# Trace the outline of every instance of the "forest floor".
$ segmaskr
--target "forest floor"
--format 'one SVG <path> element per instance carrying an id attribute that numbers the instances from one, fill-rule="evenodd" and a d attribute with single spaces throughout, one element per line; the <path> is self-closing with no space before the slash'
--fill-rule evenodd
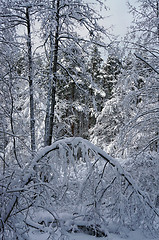
<path id="1" fill-rule="evenodd" d="M 129 232 L 127 235 L 123 236 L 118 236 L 120 235 L 110 233 L 108 237 L 98 237 L 98 238 L 93 236 L 82 233 L 76 233 L 68 234 L 65 238 L 64 235 L 62 239 L 69 240 L 155 240 L 152 238 L 144 236 L 144 234 L 137 230 L 138 231 Z M 39 234 L 30 234 L 30 239 L 33 240 L 44 240 L 51 239 L 53 238 L 48 238 L 48 234 L 43 234 L 37 233 Z"/>

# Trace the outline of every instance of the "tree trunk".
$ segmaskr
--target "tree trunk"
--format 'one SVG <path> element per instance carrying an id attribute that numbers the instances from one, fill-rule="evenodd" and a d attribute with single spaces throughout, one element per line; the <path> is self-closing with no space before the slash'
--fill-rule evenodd
<path id="1" fill-rule="evenodd" d="M 35 126 L 34 109 L 34 100 L 33 83 L 33 69 L 32 52 L 31 34 L 30 13 L 29 12 L 29 7 L 26 8 L 26 13 L 27 31 L 27 38 L 28 56 L 28 78 L 29 82 L 30 100 L 30 123 L 31 141 L 31 149 L 33 153 L 35 150 Z"/>
<path id="2" fill-rule="evenodd" d="M 14 119 L 13 121 L 14 117 L 13 119 L 14 105 L 14 100 L 12 92 L 12 83 L 10 83 L 9 86 L 9 90 L 11 102 L 10 117 L 10 121 L 11 131 L 13 135 L 13 150 L 15 158 L 15 159 L 17 163 L 20 168 L 22 167 L 18 159 L 16 148 L 16 139 L 14 135 L 15 135 L 14 128 Z M 12 75 L 10 72 L 10 81 L 12 81 L 11 78 L 12 80 Z"/>
<path id="3" fill-rule="evenodd" d="M 56 91 L 57 75 L 57 71 L 58 55 L 59 39 L 58 41 L 59 35 L 59 10 L 60 0 L 57 0 L 56 5 L 57 12 L 56 13 L 56 29 L 55 34 L 54 51 L 53 64 L 52 68 L 53 73 L 53 77 L 51 91 L 51 107 L 49 119 L 48 136 L 47 135 L 46 145 L 51 145 L 52 143 L 52 139 L 54 120 L 54 115 L 56 102 L 55 99 Z M 51 64 L 50 65 L 51 67 Z"/>
<path id="4" fill-rule="evenodd" d="M 54 57 L 53 51 L 54 45 L 53 38 L 53 34 L 51 30 L 50 33 L 50 57 L 49 74 L 48 89 L 47 104 L 46 111 L 45 124 L 45 128 L 44 145 L 47 146 L 49 144 L 48 139 L 49 134 L 49 130 L 50 114 L 51 98 L 51 88 L 53 81 L 53 55 Z"/>
<path id="5" fill-rule="evenodd" d="M 159 39 L 159 0 L 157 0 L 157 29 L 158 41 Z"/>

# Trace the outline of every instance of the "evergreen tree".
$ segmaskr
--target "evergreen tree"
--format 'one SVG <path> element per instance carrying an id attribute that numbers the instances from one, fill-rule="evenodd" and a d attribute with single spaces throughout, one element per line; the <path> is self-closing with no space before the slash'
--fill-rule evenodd
<path id="1" fill-rule="evenodd" d="M 119 128 L 121 127 L 122 123 L 122 117 L 120 101 L 121 101 L 120 97 L 118 97 L 115 91 L 115 88 L 118 82 L 118 79 L 120 79 L 120 74 L 122 70 L 122 66 L 121 62 L 117 57 L 113 55 L 109 55 L 107 59 L 106 63 L 103 64 L 101 71 L 101 80 L 100 84 L 101 88 L 104 93 L 103 99 L 99 99 L 98 105 L 99 103 L 101 107 L 101 111 L 100 111 L 97 116 L 96 123 L 92 128 L 90 131 L 91 136 L 91 140 L 92 140 L 94 144 L 96 144 L 105 149 L 112 154 L 114 154 L 115 148 L 113 151 L 113 147 L 111 147 L 111 151 L 108 147 L 110 145 L 114 146 L 113 145 L 113 141 L 114 143 L 115 139 L 119 132 Z"/>
<path id="2" fill-rule="evenodd" d="M 103 88 L 105 89 L 106 93 L 106 97 L 107 99 L 111 99 L 113 96 L 113 89 L 117 83 L 119 74 L 121 73 L 122 66 L 121 62 L 118 57 L 112 54 L 109 54 L 106 63 L 103 67 L 104 76 L 103 81 Z"/>

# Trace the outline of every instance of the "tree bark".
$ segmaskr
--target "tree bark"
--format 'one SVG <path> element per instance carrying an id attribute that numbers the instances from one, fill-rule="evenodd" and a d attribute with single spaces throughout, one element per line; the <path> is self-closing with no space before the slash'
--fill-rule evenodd
<path id="1" fill-rule="evenodd" d="M 55 110 L 56 100 L 55 101 L 56 92 L 57 74 L 58 55 L 59 42 L 58 37 L 59 39 L 59 12 L 60 0 L 57 0 L 56 5 L 57 12 L 56 13 L 56 26 L 54 48 L 53 64 L 52 68 L 53 73 L 53 77 L 51 91 L 51 106 L 49 120 L 48 137 L 47 135 L 46 145 L 51 145 L 52 143 L 52 139 L 53 131 Z M 51 67 L 51 62 L 50 65 Z"/>
<path id="2" fill-rule="evenodd" d="M 157 29 L 158 41 L 159 39 L 159 0 L 157 0 Z"/>
<path id="3" fill-rule="evenodd" d="M 53 55 L 54 57 L 53 50 L 54 46 L 53 35 L 52 31 L 50 31 L 50 56 L 49 73 L 48 87 L 47 104 L 46 110 L 45 123 L 45 128 L 44 145 L 47 146 L 49 144 L 48 139 L 49 134 L 49 130 L 50 114 L 51 98 L 51 87 L 53 80 Z"/>
<path id="4" fill-rule="evenodd" d="M 29 83 L 30 101 L 30 124 L 31 142 L 31 148 L 32 152 L 34 152 L 36 147 L 35 144 L 35 126 L 34 109 L 34 99 L 33 82 L 33 67 L 32 54 L 32 50 L 31 33 L 30 15 L 29 11 L 30 9 L 30 7 L 27 7 L 26 9 L 26 13 L 27 31 L 27 39 L 28 57 L 28 77 Z"/>

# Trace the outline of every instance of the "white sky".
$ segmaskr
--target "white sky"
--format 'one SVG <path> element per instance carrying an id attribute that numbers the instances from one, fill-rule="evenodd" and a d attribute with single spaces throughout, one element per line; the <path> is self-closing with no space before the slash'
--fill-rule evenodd
<path id="1" fill-rule="evenodd" d="M 111 17 L 105 19 L 106 23 L 104 25 L 108 26 L 113 25 L 114 25 L 114 28 L 113 28 L 115 36 L 116 35 L 120 35 L 122 38 L 126 32 L 127 27 L 130 25 L 132 17 L 129 13 L 128 7 L 126 3 L 127 3 L 127 0 L 106 0 L 106 7 L 107 5 L 110 9 L 110 11 L 108 11 L 105 13 Z M 136 5 L 136 0 L 130 0 L 131 4 Z"/>

